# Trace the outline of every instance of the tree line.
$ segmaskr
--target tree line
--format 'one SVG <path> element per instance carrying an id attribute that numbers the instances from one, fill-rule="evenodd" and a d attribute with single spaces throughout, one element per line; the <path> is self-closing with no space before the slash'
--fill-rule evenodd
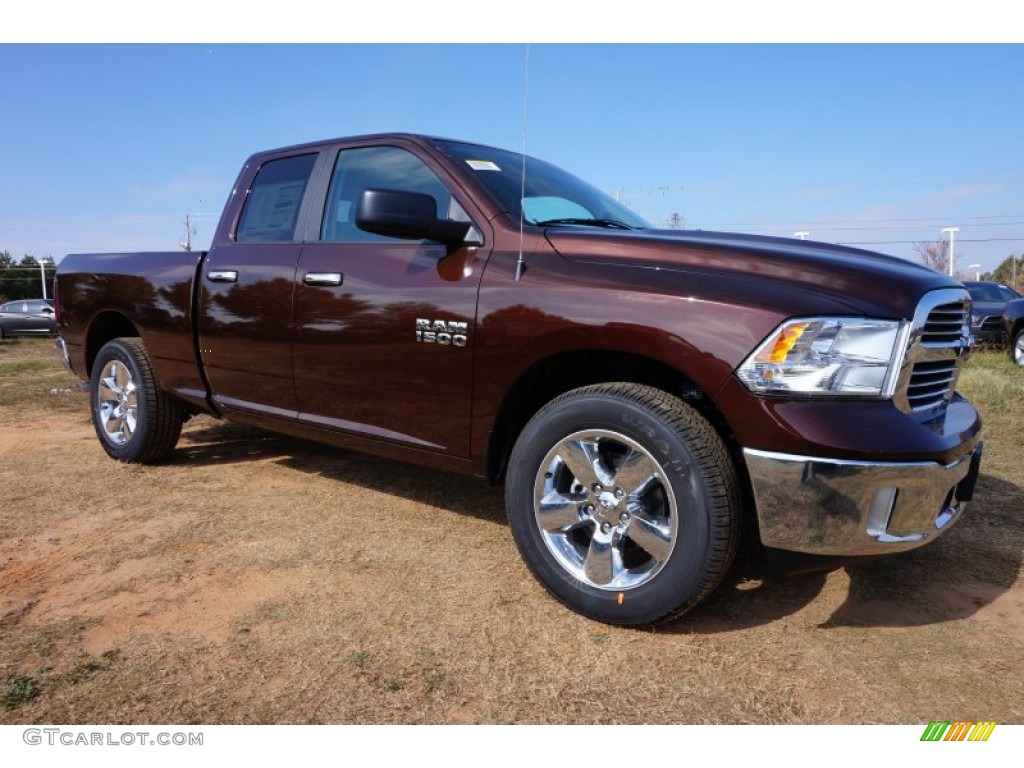
<path id="1" fill-rule="evenodd" d="M 1015 289 L 1019 293 L 1024 294 L 1024 256 L 1011 254 L 992 271 L 981 274 L 981 280 L 1000 282 Z"/>
<path id="2" fill-rule="evenodd" d="M 43 273 L 40 268 L 40 261 L 31 255 L 24 255 L 19 261 L 6 250 L 0 253 L 0 302 L 21 299 L 34 299 L 43 297 Z M 52 259 L 43 258 L 43 270 L 45 271 L 46 293 L 47 298 L 52 298 L 52 286 L 56 268 Z"/>

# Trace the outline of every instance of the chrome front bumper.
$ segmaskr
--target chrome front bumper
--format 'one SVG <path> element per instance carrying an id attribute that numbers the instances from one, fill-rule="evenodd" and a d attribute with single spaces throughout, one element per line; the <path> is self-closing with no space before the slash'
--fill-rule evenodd
<path id="1" fill-rule="evenodd" d="M 970 499 L 979 469 L 982 446 L 979 442 L 970 453 L 948 466 L 930 462 L 872 462 L 836 460 L 744 449 L 757 509 L 762 543 L 767 547 L 812 554 L 845 556 L 876 555 L 911 549 L 925 544 L 953 525 Z"/>

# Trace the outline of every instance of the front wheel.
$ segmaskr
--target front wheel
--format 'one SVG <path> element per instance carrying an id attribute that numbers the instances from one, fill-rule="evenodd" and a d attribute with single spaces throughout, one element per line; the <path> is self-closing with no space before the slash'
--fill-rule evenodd
<path id="1" fill-rule="evenodd" d="M 1014 362 L 1019 366 L 1024 367 L 1024 326 L 1022 326 L 1015 331 L 1010 348 L 1010 355 Z"/>
<path id="2" fill-rule="evenodd" d="M 573 610 L 600 621 L 616 624 L 648 624 L 683 614 L 707 596 L 723 578 L 736 554 L 742 499 L 732 461 L 720 436 L 694 408 L 663 391 L 629 382 L 589 386 L 565 394 L 543 407 L 524 428 L 512 452 L 505 489 L 511 529 L 524 561 L 549 592 Z"/>
<path id="3" fill-rule="evenodd" d="M 132 337 L 114 339 L 101 348 L 93 364 L 90 388 L 93 425 L 104 449 L 112 458 L 129 463 L 151 463 L 166 457 L 173 449 L 179 439 L 184 419 L 182 409 L 159 388 L 149 355 L 140 339 Z"/>

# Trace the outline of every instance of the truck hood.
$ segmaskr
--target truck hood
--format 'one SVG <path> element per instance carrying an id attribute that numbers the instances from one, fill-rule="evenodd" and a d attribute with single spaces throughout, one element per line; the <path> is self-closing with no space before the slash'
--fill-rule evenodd
<path id="1" fill-rule="evenodd" d="M 781 301 L 794 292 L 804 295 L 800 304 L 806 306 L 807 293 L 816 295 L 831 307 L 842 306 L 859 315 L 910 319 L 923 293 L 940 288 L 963 288 L 960 283 L 924 266 L 884 254 L 818 242 L 743 234 L 672 230 L 614 230 L 553 227 L 545 231 L 548 241 L 559 254 L 571 261 L 620 265 L 624 267 L 698 273 L 706 278 L 717 274 L 745 294 L 757 284 L 760 293 L 778 292 Z"/>

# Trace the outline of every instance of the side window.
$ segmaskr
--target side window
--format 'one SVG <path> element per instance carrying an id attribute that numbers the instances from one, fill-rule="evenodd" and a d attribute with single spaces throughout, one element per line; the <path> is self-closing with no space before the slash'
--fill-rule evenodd
<path id="1" fill-rule="evenodd" d="M 468 217 L 443 183 L 425 163 L 405 149 L 382 146 L 344 150 L 338 154 L 327 197 L 320 240 L 331 242 L 389 242 L 395 239 L 359 230 L 355 222 L 355 207 L 361 192 L 368 188 L 407 191 L 429 194 L 436 200 L 438 216 L 467 221 Z"/>
<path id="2" fill-rule="evenodd" d="M 236 234 L 236 242 L 286 242 L 295 240 L 295 230 L 302 199 L 317 157 L 315 153 L 285 158 L 268 162 L 261 167 L 251 187 L 241 215 Z"/>

